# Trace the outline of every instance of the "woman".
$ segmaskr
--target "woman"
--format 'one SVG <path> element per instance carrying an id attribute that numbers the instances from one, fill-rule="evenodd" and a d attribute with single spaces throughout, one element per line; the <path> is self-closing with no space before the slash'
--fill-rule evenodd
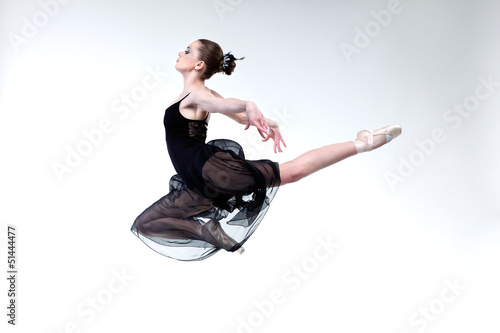
<path id="1" fill-rule="evenodd" d="M 380 130 L 360 132 L 354 141 L 334 144 L 310 151 L 289 162 L 280 165 L 269 160 L 250 161 L 245 159 L 241 147 L 235 142 L 228 140 L 217 140 L 205 143 L 207 127 L 211 114 L 220 113 L 228 116 L 246 127 L 255 126 L 265 141 L 274 140 L 274 152 L 280 152 L 286 146 L 276 122 L 265 118 L 255 103 L 231 98 L 226 99 L 204 85 L 213 74 L 221 72 L 231 76 L 237 59 L 229 53 L 225 54 L 217 43 L 202 38 L 190 44 L 185 51 L 180 52 L 175 67 L 184 77 L 184 88 L 178 99 L 166 109 L 164 121 L 168 151 L 177 173 L 170 181 L 170 192 L 144 211 L 134 222 L 131 230 L 151 248 L 164 255 L 181 260 L 203 260 L 221 249 L 233 252 L 243 253 L 242 245 L 255 230 L 264 216 L 279 186 L 295 182 L 317 171 L 353 155 L 380 147 L 401 133 L 400 126 L 388 126 Z"/>

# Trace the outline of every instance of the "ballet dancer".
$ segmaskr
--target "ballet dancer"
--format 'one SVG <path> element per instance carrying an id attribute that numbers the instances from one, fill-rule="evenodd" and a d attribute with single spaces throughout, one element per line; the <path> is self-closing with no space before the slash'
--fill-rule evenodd
<path id="1" fill-rule="evenodd" d="M 296 182 L 313 173 L 354 155 L 379 148 L 401 134 L 401 126 L 393 125 L 372 131 L 365 130 L 358 133 L 355 140 L 333 144 L 309 151 L 288 162 L 279 164 L 270 160 L 247 160 L 240 145 L 234 141 L 222 139 L 206 142 L 207 127 L 212 114 L 219 113 L 227 116 L 244 126 L 245 130 L 252 126 L 256 128 L 265 141 L 274 140 L 274 153 L 281 152 L 286 145 L 277 122 L 266 118 L 254 102 L 222 97 L 204 84 L 216 73 L 233 74 L 237 59 L 230 53 L 225 54 L 217 43 L 202 38 L 193 42 L 183 51 L 178 53 L 175 69 L 183 76 L 184 86 L 178 98 L 165 111 L 164 122 L 168 152 L 177 174 L 171 178 L 169 193 L 158 200 L 137 217 L 131 229 L 144 243 L 159 253 L 174 259 L 189 261 L 206 259 L 221 249 L 231 252 L 243 253 L 243 245 L 257 228 L 267 211 L 271 202 L 280 186 Z"/>

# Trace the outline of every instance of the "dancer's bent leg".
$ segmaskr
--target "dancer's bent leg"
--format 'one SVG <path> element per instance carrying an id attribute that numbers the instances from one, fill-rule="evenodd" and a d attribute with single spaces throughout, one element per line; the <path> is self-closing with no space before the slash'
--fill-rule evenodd
<path id="1" fill-rule="evenodd" d="M 154 237 L 161 237 L 169 239 L 192 239 L 205 241 L 219 248 L 232 252 L 239 250 L 242 246 L 224 232 L 218 221 L 212 220 L 203 225 L 187 220 L 172 218 L 160 218 L 152 221 L 147 221 L 140 219 L 137 222 L 136 226 L 139 233 L 145 236 Z M 238 253 L 242 253 L 241 249 Z"/>
<path id="2" fill-rule="evenodd" d="M 189 217 L 204 212 L 212 207 L 212 200 L 207 198 L 202 197 L 187 189 L 181 190 L 174 190 L 153 204 L 137 217 L 134 226 L 141 235 L 148 237 L 160 237 L 168 239 L 189 239 L 205 241 L 219 248 L 234 252 L 242 246 L 226 234 L 218 221 L 212 220 L 202 225 L 193 221 L 189 220 Z"/>

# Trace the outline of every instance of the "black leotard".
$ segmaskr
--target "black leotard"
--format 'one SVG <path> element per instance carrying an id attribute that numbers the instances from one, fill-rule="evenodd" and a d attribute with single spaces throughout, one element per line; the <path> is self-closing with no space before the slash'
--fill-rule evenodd
<path id="1" fill-rule="evenodd" d="M 185 182 L 187 179 L 187 171 L 189 165 L 204 146 L 207 134 L 207 120 L 208 116 L 203 120 L 193 120 L 185 118 L 180 112 L 180 103 L 190 94 L 188 94 L 177 102 L 168 107 L 165 113 L 164 120 L 164 124 L 166 136 L 166 141 L 169 155 L 176 171 Z M 206 161 L 200 161 L 202 164 Z"/>

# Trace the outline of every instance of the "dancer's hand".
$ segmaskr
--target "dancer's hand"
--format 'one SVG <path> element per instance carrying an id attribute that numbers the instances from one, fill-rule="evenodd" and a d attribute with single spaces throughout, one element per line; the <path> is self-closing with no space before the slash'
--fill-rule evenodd
<path id="1" fill-rule="evenodd" d="M 279 152 L 283 152 L 281 148 L 281 143 L 286 148 L 286 144 L 281 134 L 278 124 L 276 122 L 276 125 L 272 124 L 268 132 L 264 133 L 260 131 L 259 132 L 264 139 L 263 142 L 265 142 L 272 138 L 274 142 L 274 151 L 275 153 Z"/>
<path id="2" fill-rule="evenodd" d="M 263 115 L 259 108 L 253 103 L 249 102 L 249 105 L 247 106 L 246 113 L 246 125 L 245 130 L 246 130 L 252 125 L 256 127 L 261 134 L 262 136 L 262 132 L 267 133 L 269 130 L 269 126 L 266 119 Z"/>

